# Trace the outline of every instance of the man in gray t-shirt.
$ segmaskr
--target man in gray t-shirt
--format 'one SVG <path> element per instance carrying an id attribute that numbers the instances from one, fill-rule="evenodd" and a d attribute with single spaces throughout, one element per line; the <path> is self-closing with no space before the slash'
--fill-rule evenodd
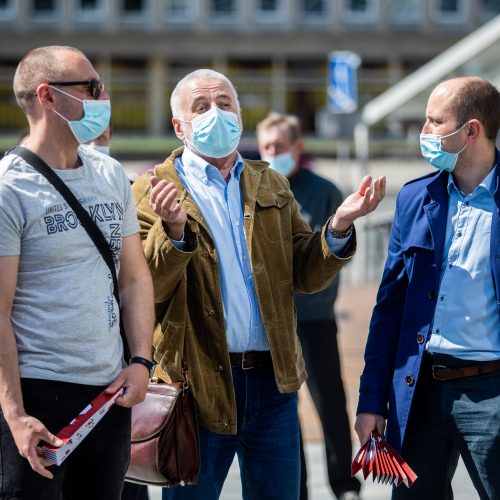
<path id="1" fill-rule="evenodd" d="M 109 125 L 110 103 L 98 75 L 84 54 L 72 47 L 56 47 L 34 49 L 19 63 L 14 80 L 15 95 L 30 124 L 30 132 L 26 147 L 41 158 L 63 180 L 95 222 L 109 244 L 118 276 L 121 312 L 115 299 L 111 272 L 71 208 L 50 182 L 23 159 L 10 152 L 0 162 L 0 350 L 0 497 L 26 499 L 92 498 L 119 499 L 129 458 L 130 444 L 130 407 L 143 400 L 152 363 L 153 294 L 151 280 L 138 234 L 139 229 L 128 179 L 120 165 L 108 156 L 78 146 L 97 136 Z M 41 441 L 57 446 L 62 444 L 54 435 L 81 411 L 102 390 L 112 393 L 124 386 L 127 390 L 61 467 L 49 466 L 42 456 Z M 123 344 L 120 332 L 121 313 L 131 356 L 130 365 L 125 364 Z"/>

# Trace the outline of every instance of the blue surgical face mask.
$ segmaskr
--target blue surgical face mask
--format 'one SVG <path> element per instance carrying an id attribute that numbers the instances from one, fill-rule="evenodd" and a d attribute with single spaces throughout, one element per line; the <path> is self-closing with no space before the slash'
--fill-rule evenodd
<path id="1" fill-rule="evenodd" d="M 290 151 L 283 153 L 273 156 L 262 156 L 263 160 L 268 162 L 273 170 L 275 170 L 283 176 L 288 177 L 294 169 L 296 164 L 295 160 L 292 155 Z"/>
<path id="2" fill-rule="evenodd" d="M 109 156 L 110 154 L 110 147 L 108 146 L 92 144 L 89 144 L 86 146 L 94 150 Z"/>
<path id="3" fill-rule="evenodd" d="M 217 107 L 213 107 L 208 111 L 198 116 L 191 121 L 193 132 L 191 146 L 197 151 L 206 157 L 215 158 L 222 158 L 228 156 L 236 150 L 241 136 L 241 130 L 238 116 L 234 113 L 222 110 Z M 186 142 L 189 143 L 186 138 Z"/>
<path id="4" fill-rule="evenodd" d="M 461 150 L 455 153 L 447 152 L 442 149 L 442 139 L 449 137 L 459 132 L 468 122 L 454 132 L 446 135 L 428 134 L 420 134 L 420 143 L 422 155 L 427 162 L 436 168 L 448 172 L 452 172 L 457 162 L 459 154 L 466 148 L 468 144 L 465 144 Z"/>
<path id="5" fill-rule="evenodd" d="M 92 140 L 98 137 L 108 128 L 111 115 L 111 109 L 110 100 L 82 100 L 56 87 L 52 86 L 56 90 L 83 103 L 84 116 L 80 120 L 70 121 L 54 109 L 55 113 L 67 122 L 73 134 L 79 143 L 83 144 Z"/>

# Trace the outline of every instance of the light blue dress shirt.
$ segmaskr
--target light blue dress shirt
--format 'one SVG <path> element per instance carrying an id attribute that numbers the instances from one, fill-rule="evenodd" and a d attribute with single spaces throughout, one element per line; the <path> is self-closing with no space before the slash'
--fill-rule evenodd
<path id="1" fill-rule="evenodd" d="M 216 248 L 221 285 L 228 348 L 229 352 L 243 352 L 252 350 L 261 351 L 270 349 L 262 320 L 254 285 L 251 264 L 248 253 L 244 228 L 243 205 L 240 187 L 240 178 L 244 165 L 241 157 L 238 153 L 227 183 L 217 169 L 185 147 L 182 156 L 175 159 L 175 167 L 181 181 L 195 202 L 208 226 Z M 350 238 L 335 239 L 328 235 L 327 240 L 332 251 L 341 256 Z M 184 244 L 174 241 L 175 246 L 182 249 Z"/>
<path id="2" fill-rule="evenodd" d="M 490 263 L 490 244 L 492 213 L 496 209 L 493 197 L 496 166 L 471 194 L 465 195 L 455 186 L 451 173 L 448 182 L 449 201 L 445 243 L 441 271 L 441 280 L 431 336 L 427 347 L 430 352 L 448 354 L 465 360 L 490 360 L 500 358 L 500 324 Z"/>

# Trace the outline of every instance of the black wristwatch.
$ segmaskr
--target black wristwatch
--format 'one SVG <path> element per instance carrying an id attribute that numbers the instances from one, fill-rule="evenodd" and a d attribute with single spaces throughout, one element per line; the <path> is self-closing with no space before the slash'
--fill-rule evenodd
<path id="1" fill-rule="evenodd" d="M 148 369 L 150 378 L 154 376 L 153 375 L 154 369 L 156 365 L 154 362 L 142 357 L 136 356 L 135 356 L 130 359 L 129 364 L 133 364 L 135 363 L 140 364 L 144 366 Z"/>

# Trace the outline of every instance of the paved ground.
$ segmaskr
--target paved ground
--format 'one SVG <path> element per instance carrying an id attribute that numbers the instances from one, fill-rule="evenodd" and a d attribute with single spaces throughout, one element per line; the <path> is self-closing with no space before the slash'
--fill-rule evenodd
<path id="1" fill-rule="evenodd" d="M 363 367 L 363 355 L 369 319 L 375 299 L 376 285 L 365 285 L 361 286 L 345 285 L 341 289 L 336 309 L 339 320 L 339 343 L 342 355 L 344 380 L 351 419 L 353 420 L 357 401 L 359 377 Z M 327 484 L 324 462 L 322 435 L 317 416 L 305 386 L 300 392 L 299 409 L 305 438 L 307 442 L 306 449 L 310 480 L 309 484 L 310 500 L 330 500 L 334 498 Z M 461 462 L 454 479 L 455 500 L 474 500 L 479 498 L 472 485 Z M 232 467 L 222 493 L 221 500 L 235 500 L 242 499 L 238 467 L 236 461 Z M 364 483 L 362 494 L 363 500 L 384 500 L 390 498 L 390 487 L 369 481 Z M 151 500 L 160 500 L 159 489 L 153 488 L 151 492 Z M 352 436 L 356 447 L 360 446 L 356 437 Z"/>

